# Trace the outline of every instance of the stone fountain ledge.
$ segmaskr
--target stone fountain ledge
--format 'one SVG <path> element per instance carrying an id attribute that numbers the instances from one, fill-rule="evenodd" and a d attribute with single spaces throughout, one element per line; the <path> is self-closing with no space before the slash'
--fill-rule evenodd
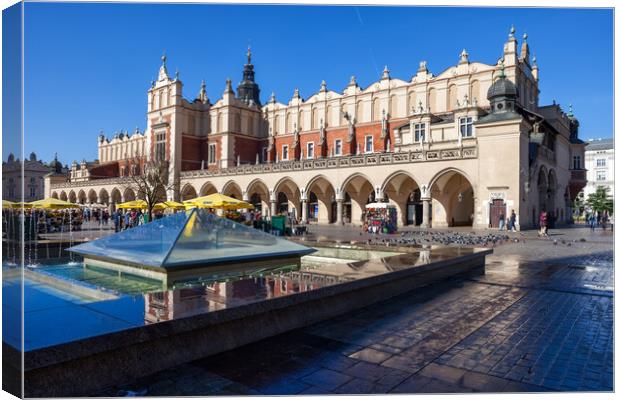
<path id="1" fill-rule="evenodd" d="M 484 273 L 485 257 L 493 251 L 489 249 L 469 249 L 469 254 L 459 254 L 458 249 L 450 248 L 448 253 L 454 257 L 375 276 L 325 287 L 310 291 L 274 298 L 185 318 L 149 325 L 25 352 L 24 364 L 26 397 L 86 396 L 111 386 L 122 384 L 180 364 L 232 349 L 237 347 L 346 313 L 438 281 L 459 275 Z M 395 252 L 401 249 L 391 246 L 383 249 Z M 9 346 L 3 346 L 4 350 L 18 352 Z M 381 249 L 373 245 L 374 250 Z"/>

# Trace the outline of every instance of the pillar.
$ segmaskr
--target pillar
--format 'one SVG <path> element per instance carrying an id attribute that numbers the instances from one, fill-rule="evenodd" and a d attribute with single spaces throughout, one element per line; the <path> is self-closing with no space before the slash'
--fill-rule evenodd
<path id="1" fill-rule="evenodd" d="M 302 211 L 301 216 L 301 220 L 302 224 L 307 224 L 308 222 L 308 217 L 307 213 L 308 209 L 307 205 L 307 201 L 306 199 L 302 199 L 301 202 Z"/>
<path id="2" fill-rule="evenodd" d="M 423 228 L 429 228 L 430 226 L 430 203 L 431 199 L 429 198 L 424 198 L 422 199 L 423 205 L 423 218 L 421 226 Z"/>
<path id="3" fill-rule="evenodd" d="M 336 223 L 338 224 L 342 224 L 343 222 L 343 205 L 344 199 L 336 199 L 337 204 L 337 208 L 336 213 L 337 211 L 336 219 Z"/>
<path id="4" fill-rule="evenodd" d="M 270 214 L 271 214 L 270 217 L 272 217 L 276 215 L 276 207 L 277 203 L 276 200 L 271 199 L 270 202 L 271 207 Z"/>

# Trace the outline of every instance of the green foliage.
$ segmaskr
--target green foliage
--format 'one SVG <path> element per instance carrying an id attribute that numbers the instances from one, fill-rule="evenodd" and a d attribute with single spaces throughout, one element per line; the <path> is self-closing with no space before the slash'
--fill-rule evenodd
<path id="1" fill-rule="evenodd" d="M 613 197 L 608 194 L 609 188 L 607 187 L 599 186 L 594 193 L 589 194 L 585 204 L 594 211 L 599 212 L 603 212 L 607 211 L 609 214 L 613 214 Z"/>

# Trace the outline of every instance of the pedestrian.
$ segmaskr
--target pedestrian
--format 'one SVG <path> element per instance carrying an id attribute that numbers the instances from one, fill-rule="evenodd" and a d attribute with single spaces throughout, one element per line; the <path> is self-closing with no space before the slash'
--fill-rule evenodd
<path id="1" fill-rule="evenodd" d="M 502 231 L 504 230 L 505 221 L 505 217 L 502 211 L 499 216 L 499 230 Z"/>
<path id="2" fill-rule="evenodd" d="M 115 232 L 119 232 L 121 227 L 121 217 L 120 212 L 118 209 L 114 211 L 113 216 L 113 217 Z"/>
<path id="3" fill-rule="evenodd" d="M 589 223 L 591 231 L 593 231 L 595 230 L 596 222 L 596 218 L 594 213 L 591 213 L 589 217 Z"/>
<path id="4" fill-rule="evenodd" d="M 548 220 L 547 219 L 547 215 L 546 211 L 541 211 L 539 218 L 539 225 L 540 227 L 539 236 L 547 236 L 547 224 Z"/>
<path id="5" fill-rule="evenodd" d="M 513 208 L 509 221 L 509 228 L 512 232 L 516 232 L 516 214 Z"/>
<path id="6" fill-rule="evenodd" d="M 124 229 L 128 229 L 130 228 L 131 220 L 131 216 L 129 211 L 126 211 L 124 215 Z"/>
<path id="7" fill-rule="evenodd" d="M 613 214 L 612 214 L 609 219 L 610 225 L 610 229 L 613 233 L 614 222 L 614 218 Z"/>

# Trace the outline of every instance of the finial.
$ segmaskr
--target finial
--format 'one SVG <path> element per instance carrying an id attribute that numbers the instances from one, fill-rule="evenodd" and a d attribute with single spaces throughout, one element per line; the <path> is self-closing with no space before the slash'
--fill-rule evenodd
<path id="1" fill-rule="evenodd" d="M 509 33 L 509 38 L 514 39 L 514 37 L 516 30 L 514 26 L 515 25 L 511 25 L 510 34 Z"/>
<path id="2" fill-rule="evenodd" d="M 532 59 L 532 65 L 533 67 L 537 67 L 537 60 L 536 56 L 533 56 Z"/>
<path id="3" fill-rule="evenodd" d="M 469 55 L 465 49 L 464 48 L 460 54 L 460 63 L 467 63 L 468 61 L 468 55 Z"/>
<path id="4" fill-rule="evenodd" d="M 569 104 L 569 111 L 567 115 L 570 117 L 573 117 L 574 113 L 573 115 L 573 108 L 572 104 L 573 103 Z"/>
<path id="5" fill-rule="evenodd" d="M 179 78 L 179 72 L 178 67 L 175 72 L 175 80 L 178 80 Z"/>
<path id="6" fill-rule="evenodd" d="M 357 83 L 356 84 L 356 79 L 355 75 L 352 75 L 350 79 L 349 85 L 352 86 L 356 85 Z"/>
<path id="7" fill-rule="evenodd" d="M 295 88 L 293 97 L 295 98 L 299 98 L 300 97 L 299 93 L 299 89 L 297 88 Z"/>
<path id="8" fill-rule="evenodd" d="M 523 39 L 524 43 L 525 43 L 528 37 L 527 33 L 524 33 L 523 35 Z"/>
<path id="9" fill-rule="evenodd" d="M 325 92 L 326 90 L 326 81 L 324 80 L 323 79 L 321 83 L 321 87 L 320 91 L 322 92 Z"/>
<path id="10" fill-rule="evenodd" d="M 500 73 L 499 77 L 501 78 L 504 78 L 505 76 L 504 70 L 505 66 L 504 63 L 504 59 L 503 56 L 500 60 L 499 64 L 500 68 Z"/>
<path id="11" fill-rule="evenodd" d="M 419 67 L 418 71 L 420 72 L 427 71 L 427 61 L 423 60 L 424 61 L 420 61 L 419 66 Z"/>
<path id="12" fill-rule="evenodd" d="M 271 94 L 270 101 L 271 103 L 275 103 L 276 101 L 275 92 L 272 92 Z"/>
<path id="13" fill-rule="evenodd" d="M 251 58 L 252 52 L 251 54 L 251 49 L 250 45 L 248 45 L 248 49 L 246 54 L 247 58 L 247 64 L 251 64 Z"/>
<path id="14" fill-rule="evenodd" d="M 225 93 L 231 93 L 233 92 L 231 79 L 229 78 L 227 78 L 226 81 L 226 86 Z"/>
<path id="15" fill-rule="evenodd" d="M 388 79 L 390 78 L 388 66 L 386 65 L 385 65 L 382 76 L 382 79 Z"/>

